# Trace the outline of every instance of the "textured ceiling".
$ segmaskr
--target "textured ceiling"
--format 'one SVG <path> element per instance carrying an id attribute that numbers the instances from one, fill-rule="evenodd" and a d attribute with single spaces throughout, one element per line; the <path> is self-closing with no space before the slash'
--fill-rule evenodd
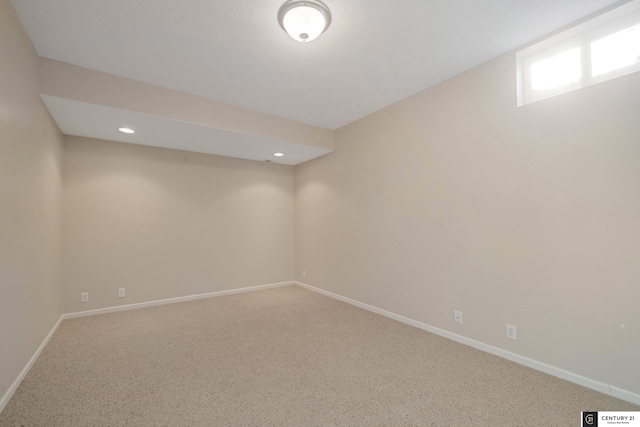
<path id="1" fill-rule="evenodd" d="M 335 129 L 581 18 L 617 2 L 607 0 L 324 0 L 333 12 L 333 24 L 319 39 L 307 44 L 295 42 L 284 33 L 276 21 L 276 14 L 283 0 L 11 0 L 28 34 L 40 56 L 192 94 L 238 106 L 330 129 Z"/>

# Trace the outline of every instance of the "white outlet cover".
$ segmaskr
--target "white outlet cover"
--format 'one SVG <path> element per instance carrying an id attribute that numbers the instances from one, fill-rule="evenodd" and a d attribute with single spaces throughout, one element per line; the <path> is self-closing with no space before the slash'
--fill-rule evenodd
<path id="1" fill-rule="evenodd" d="M 82 293 L 81 294 L 81 302 L 88 302 L 89 300 L 89 294 L 88 292 L 84 292 Z"/>
<path id="2" fill-rule="evenodd" d="M 118 297 L 120 298 L 124 298 L 126 296 L 125 289 L 126 288 L 119 288 L 118 291 Z"/>
<path id="3" fill-rule="evenodd" d="M 507 324 L 506 327 L 506 334 L 507 338 L 515 340 L 517 339 L 516 326 Z"/>
<path id="4" fill-rule="evenodd" d="M 464 323 L 463 322 L 462 312 L 458 311 L 454 311 L 454 322 L 460 324 Z"/>

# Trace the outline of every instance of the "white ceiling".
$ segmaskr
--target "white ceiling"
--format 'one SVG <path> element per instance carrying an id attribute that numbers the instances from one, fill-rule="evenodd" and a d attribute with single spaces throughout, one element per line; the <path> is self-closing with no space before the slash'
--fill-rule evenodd
<path id="1" fill-rule="evenodd" d="M 283 0 L 11 0 L 21 21 L 40 56 L 192 94 L 233 105 L 329 129 L 335 129 L 606 7 L 619 2 L 610 0 L 324 0 L 332 11 L 333 21 L 328 31 L 315 41 L 305 44 L 293 40 L 277 25 L 276 14 Z"/>

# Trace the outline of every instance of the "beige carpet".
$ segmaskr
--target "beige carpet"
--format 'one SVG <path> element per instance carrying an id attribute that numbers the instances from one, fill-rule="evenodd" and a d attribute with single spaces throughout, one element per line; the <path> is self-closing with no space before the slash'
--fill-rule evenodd
<path id="1" fill-rule="evenodd" d="M 288 287 L 64 321 L 1 415 L 0 426 L 475 426 L 579 426 L 582 410 L 640 410 L 636 406 L 538 372 L 292 285 Z"/>

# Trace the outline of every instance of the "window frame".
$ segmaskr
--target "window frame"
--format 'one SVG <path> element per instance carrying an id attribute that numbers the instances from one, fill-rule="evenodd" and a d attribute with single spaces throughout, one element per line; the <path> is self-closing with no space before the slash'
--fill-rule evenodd
<path id="1" fill-rule="evenodd" d="M 591 45 L 593 42 L 640 23 L 640 0 L 634 0 L 623 5 L 533 45 L 516 52 L 517 86 L 517 106 L 519 107 L 605 81 L 640 71 L 640 63 L 635 64 L 597 76 L 592 77 Z M 544 91 L 533 91 L 531 84 L 530 66 L 534 64 L 576 47 L 580 47 L 581 51 L 581 79 L 577 82 Z"/>

